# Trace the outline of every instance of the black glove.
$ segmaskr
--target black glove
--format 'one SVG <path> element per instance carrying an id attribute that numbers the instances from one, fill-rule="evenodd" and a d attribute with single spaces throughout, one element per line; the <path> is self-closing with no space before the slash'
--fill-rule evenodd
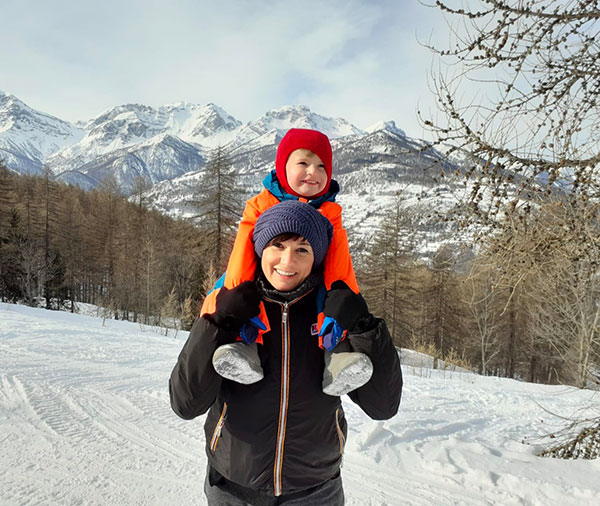
<path id="1" fill-rule="evenodd" d="M 250 318 L 258 315 L 260 311 L 259 305 L 261 300 L 256 284 L 252 281 L 246 281 L 234 288 L 230 289 L 222 287 L 216 297 L 216 311 L 211 317 L 212 321 L 218 326 L 226 330 L 238 331 Z"/>
<path id="2" fill-rule="evenodd" d="M 361 321 L 370 320 L 372 317 L 369 312 L 365 299 L 359 294 L 354 293 L 343 281 L 336 281 L 332 284 L 332 288 L 327 293 L 323 311 L 324 315 L 335 319 L 342 328 L 351 332 L 363 327 L 363 325 L 356 325 Z"/>

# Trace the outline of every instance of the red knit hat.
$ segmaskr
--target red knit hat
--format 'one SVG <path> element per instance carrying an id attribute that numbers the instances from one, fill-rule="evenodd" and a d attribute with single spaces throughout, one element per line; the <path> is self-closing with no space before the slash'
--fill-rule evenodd
<path id="1" fill-rule="evenodd" d="M 292 190 L 288 183 L 286 173 L 286 163 L 291 153 L 297 149 L 307 149 L 319 156 L 325 167 L 327 177 L 327 181 L 323 190 L 318 194 L 310 198 L 316 198 L 326 193 L 329 189 L 332 172 L 332 149 L 328 137 L 324 134 L 315 130 L 307 129 L 291 128 L 284 136 L 280 142 L 277 150 L 276 161 L 276 174 L 279 182 L 285 191 L 290 194 L 300 197 L 297 193 Z"/>

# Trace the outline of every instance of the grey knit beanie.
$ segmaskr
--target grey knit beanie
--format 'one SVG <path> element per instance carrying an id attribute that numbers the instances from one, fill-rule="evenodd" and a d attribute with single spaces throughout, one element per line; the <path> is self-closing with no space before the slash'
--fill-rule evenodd
<path id="1" fill-rule="evenodd" d="M 324 261 L 333 233 L 333 228 L 329 220 L 310 205 L 296 200 L 288 200 L 277 204 L 266 210 L 257 219 L 253 234 L 254 248 L 257 255 L 261 257 L 264 249 L 272 238 L 284 233 L 295 233 L 305 238 L 311 245 L 314 256 L 313 267 L 317 267 Z"/>

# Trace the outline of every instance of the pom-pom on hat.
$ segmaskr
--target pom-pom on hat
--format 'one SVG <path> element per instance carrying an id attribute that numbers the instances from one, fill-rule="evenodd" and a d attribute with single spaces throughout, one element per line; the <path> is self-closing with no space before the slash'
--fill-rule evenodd
<path id="1" fill-rule="evenodd" d="M 310 205 L 299 201 L 289 200 L 277 204 L 264 211 L 257 219 L 253 233 L 254 249 L 259 258 L 267 245 L 275 236 L 286 233 L 295 233 L 305 238 L 311 245 L 314 256 L 313 267 L 317 267 L 324 261 L 333 233 L 333 228 L 329 220 Z"/>
<path id="2" fill-rule="evenodd" d="M 307 129 L 291 128 L 283 137 L 278 146 L 276 158 L 276 173 L 278 180 L 285 191 L 292 195 L 300 197 L 297 193 L 292 190 L 288 183 L 286 173 L 286 167 L 287 161 L 291 153 L 297 149 L 307 149 L 318 155 L 324 165 L 327 176 L 327 182 L 323 191 L 310 198 L 315 198 L 324 194 L 329 190 L 332 172 L 332 149 L 328 137 L 324 134 L 315 130 Z"/>

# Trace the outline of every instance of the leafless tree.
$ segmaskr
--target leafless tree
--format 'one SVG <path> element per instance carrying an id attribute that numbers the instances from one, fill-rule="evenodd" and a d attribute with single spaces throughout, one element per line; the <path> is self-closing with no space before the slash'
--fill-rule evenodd
<path id="1" fill-rule="evenodd" d="M 501 351 L 501 345 L 499 335 L 502 306 L 502 302 L 499 291 L 495 289 L 497 272 L 494 267 L 478 262 L 473 267 L 469 276 L 465 279 L 463 284 L 464 302 L 470 316 L 466 327 L 473 343 L 473 347 L 478 350 L 479 360 L 479 372 L 484 375 L 489 373 L 489 364 Z"/>
<path id="2" fill-rule="evenodd" d="M 568 357 L 578 364 L 575 382 L 582 385 L 589 354 L 596 348 L 598 259 L 596 253 L 598 242 L 597 200 L 600 195 L 600 8 L 596 0 L 438 0 L 432 7 L 441 10 L 448 19 L 451 37 L 445 48 L 433 43 L 429 46 L 439 57 L 440 69 L 432 74 L 432 83 L 441 112 L 440 116 L 420 115 L 430 130 L 436 147 L 445 147 L 449 153 L 469 153 L 469 165 L 457 171 L 470 191 L 466 204 L 458 207 L 456 215 L 462 225 L 476 223 L 486 225 L 496 236 L 496 251 L 504 250 L 504 262 L 511 270 L 510 301 L 514 308 L 515 296 L 525 285 L 536 293 L 539 304 L 526 308 L 533 318 L 530 327 L 533 343 L 551 346 L 560 361 Z M 535 216 L 535 211 L 545 200 L 558 196 L 561 203 Z M 576 224 L 580 218 L 587 224 L 584 231 Z"/>
<path id="3" fill-rule="evenodd" d="M 555 191 L 563 191 L 570 196 L 586 199 L 599 196 L 600 142 L 600 36 L 600 9 L 596 0 L 482 0 L 465 2 L 440 0 L 433 5 L 447 16 L 452 38 L 446 47 L 429 46 L 439 56 L 440 70 L 432 73 L 432 83 L 442 114 L 438 116 L 419 113 L 435 138 L 434 145 L 449 147 L 449 152 L 469 152 L 471 163 L 465 170 L 471 188 L 467 218 L 490 224 L 518 207 L 527 208 L 529 197 L 534 193 L 548 195 Z"/>

